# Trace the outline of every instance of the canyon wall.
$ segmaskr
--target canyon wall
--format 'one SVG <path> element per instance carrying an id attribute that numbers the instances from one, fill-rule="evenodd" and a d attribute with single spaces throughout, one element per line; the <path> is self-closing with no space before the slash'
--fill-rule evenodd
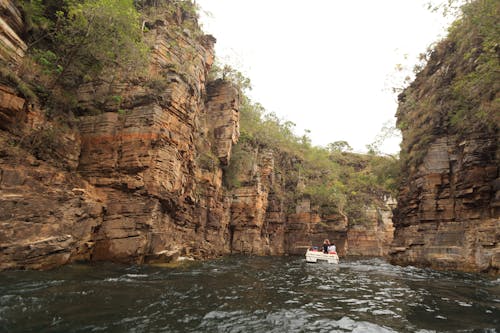
<path id="1" fill-rule="evenodd" d="M 36 101 L 28 101 L 18 90 L 15 83 L 4 79 L 1 88 L 2 143 L 0 185 L 2 231 L 0 237 L 0 268 L 47 268 L 75 260 L 110 260 L 128 262 L 168 261 L 182 255 L 198 258 L 210 257 L 231 252 L 229 229 L 231 198 L 222 190 L 222 166 L 228 163 L 232 146 L 238 139 L 238 123 L 239 92 L 233 85 L 223 81 L 207 82 L 207 73 L 214 59 L 213 46 L 215 39 L 210 36 L 191 37 L 188 30 L 167 28 L 175 25 L 181 27 L 194 19 L 179 9 L 170 16 L 145 23 L 149 26 L 148 37 L 152 50 L 149 76 L 141 82 L 130 82 L 126 79 L 104 78 L 98 82 L 91 82 L 80 87 L 78 103 L 97 114 L 80 117 L 66 127 L 47 118 Z M 4 59 L 15 72 L 21 53 L 12 48 Z M 107 95 L 119 96 L 119 113 L 110 103 Z M 2 11 L 3 22 L 19 21 L 11 19 L 13 11 Z M 8 29 L 10 40 L 19 41 Z"/>
<path id="2" fill-rule="evenodd" d="M 24 64 L 26 45 L 20 37 L 25 33 L 21 13 L 10 0 L 0 0 L 0 64 L 9 70 L 0 77 L 0 269 L 45 269 L 80 260 L 87 261 L 107 260 L 131 263 L 168 262 L 183 256 L 201 259 L 232 253 L 264 255 L 303 254 L 306 247 L 321 244 L 325 237 L 335 241 L 341 254 L 348 253 L 348 223 L 345 215 L 320 216 L 305 197 L 291 203 L 286 201 L 284 193 L 293 189 L 287 187 L 287 169 L 276 150 L 256 146 L 244 148 L 248 154 L 237 174 L 238 186 L 233 187 L 223 184 L 228 165 L 236 162 L 232 155 L 239 138 L 239 111 L 241 95 L 235 85 L 221 79 L 210 81 L 208 74 L 214 60 L 214 38 L 201 33 L 191 12 L 180 7 L 144 21 L 145 37 L 151 49 L 148 73 L 139 80 L 113 74 L 81 85 L 76 96 L 82 114 L 70 114 L 63 120 L 52 117 L 41 101 L 27 93 L 18 73 L 34 63 Z M 381 219 L 374 213 L 374 224 L 349 236 L 357 254 L 381 255 L 387 252 L 380 248 Z"/>
<path id="3" fill-rule="evenodd" d="M 450 269 L 472 271 L 497 271 L 500 267 L 500 248 L 499 244 L 500 230 L 500 191 L 498 173 L 498 136 L 485 136 L 482 132 L 465 139 L 447 135 L 440 136 L 430 143 L 424 159 L 410 175 L 400 194 L 394 220 L 396 228 L 392 250 L 392 261 L 399 264 L 425 265 L 440 269 Z"/>
<path id="4" fill-rule="evenodd" d="M 478 13 L 495 15 L 499 13 L 475 6 L 484 6 L 487 2 L 478 2 L 468 7 L 463 20 L 451 31 L 450 36 L 434 49 L 426 66 L 417 76 L 415 80 L 399 97 L 398 124 L 403 133 L 402 156 L 405 173 L 394 218 L 395 236 L 391 251 L 392 261 L 397 264 L 430 266 L 434 268 L 497 273 L 500 267 L 500 180 L 499 176 L 500 146 L 498 100 L 498 57 L 494 50 L 487 48 L 487 29 L 488 17 L 473 21 L 468 17 Z M 480 28 L 476 27 L 477 21 L 485 25 Z"/>
<path id="5" fill-rule="evenodd" d="M 347 216 L 340 214 L 331 215 L 322 217 L 318 214 L 317 210 L 312 207 L 310 201 L 307 197 L 300 200 L 296 207 L 296 212 L 289 215 L 286 233 L 286 240 L 287 252 L 293 254 L 300 254 L 304 252 L 304 249 L 310 247 L 311 243 L 316 246 L 322 246 L 324 239 L 328 239 L 331 243 L 335 245 L 340 256 L 346 255 L 348 252 L 347 236 L 348 226 Z"/>
<path id="6" fill-rule="evenodd" d="M 320 246 L 326 238 L 335 244 L 340 255 L 369 256 L 386 256 L 393 238 L 392 211 L 395 203 L 392 198 L 384 202 L 374 195 L 368 205 L 362 205 L 363 222 L 353 224 L 342 211 L 326 212 L 312 202 L 310 195 L 305 192 L 306 179 L 300 177 L 298 170 L 303 166 L 300 157 L 292 153 L 246 141 L 237 145 L 229 168 L 225 170 L 225 180 L 232 194 L 231 219 L 231 233 L 233 241 L 233 252 L 269 254 L 282 254 L 303 255 L 306 249 L 312 246 Z"/>
<path id="7" fill-rule="evenodd" d="M 20 65 L 26 51 L 27 46 L 23 40 L 19 36 L 24 28 L 24 24 L 21 13 L 19 10 L 11 0 L 0 0 L 0 60 L 5 65 L 15 68 Z"/>
<path id="8" fill-rule="evenodd" d="M 348 251 L 349 255 L 364 256 L 385 256 L 389 254 L 391 244 L 393 240 L 394 230 L 392 219 L 392 210 L 395 206 L 395 201 L 390 197 L 384 205 L 368 208 L 366 212 L 368 219 L 366 224 L 357 226 L 353 226 L 348 229 L 347 234 Z"/>

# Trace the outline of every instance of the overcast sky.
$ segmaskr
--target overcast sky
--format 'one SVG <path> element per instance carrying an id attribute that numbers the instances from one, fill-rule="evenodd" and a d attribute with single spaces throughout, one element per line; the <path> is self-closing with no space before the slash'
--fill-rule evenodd
<path id="1" fill-rule="evenodd" d="M 395 121 L 396 99 L 390 88 L 399 83 L 395 68 L 396 64 L 403 64 L 410 68 L 417 62 L 418 54 L 426 50 L 427 46 L 444 35 L 444 20 L 440 14 L 432 13 L 426 9 L 425 0 L 235 0 L 196 0 L 202 9 L 201 20 L 205 32 L 212 34 L 217 38 L 216 51 L 218 58 L 243 72 L 252 82 L 251 98 L 282 118 L 296 123 L 296 134 L 303 135 L 305 128 L 311 131 L 310 136 L 314 144 L 323 146 L 334 141 L 345 140 L 357 151 L 366 151 L 365 145 L 372 142 L 385 123 Z M 383 152 L 393 153 L 399 150 L 399 141 L 395 139 L 383 145 Z"/>

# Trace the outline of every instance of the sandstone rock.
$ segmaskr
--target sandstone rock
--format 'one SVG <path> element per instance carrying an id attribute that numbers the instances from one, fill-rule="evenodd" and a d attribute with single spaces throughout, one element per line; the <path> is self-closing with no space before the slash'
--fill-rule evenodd
<path id="1" fill-rule="evenodd" d="M 400 97 L 400 105 L 398 109 L 398 121 L 403 129 L 402 155 L 406 164 L 405 175 L 394 216 L 395 232 L 391 253 L 393 263 L 408 265 L 421 265 L 441 269 L 483 272 L 498 274 L 498 253 L 500 249 L 500 213 L 498 209 L 498 189 L 497 184 L 499 171 L 500 144 L 498 112 L 483 116 L 492 121 L 486 126 L 473 114 L 484 113 L 483 106 L 492 104 L 498 93 L 498 87 L 492 87 L 491 92 L 485 93 L 479 89 L 471 90 L 466 97 L 458 94 L 457 85 L 468 85 L 471 77 L 483 77 L 476 71 L 481 65 L 469 66 L 478 63 L 483 55 L 479 52 L 465 62 L 463 52 L 469 52 L 482 37 L 470 35 L 461 42 L 461 50 L 455 50 L 455 40 L 445 40 L 438 45 L 427 65 L 410 86 Z M 466 100 L 468 104 L 465 112 L 459 105 Z M 468 116 L 457 117 L 462 110 Z"/>
<path id="2" fill-rule="evenodd" d="M 497 165 L 491 158 L 480 163 L 476 156 L 487 156 L 494 152 L 497 142 L 495 138 L 486 139 L 482 138 L 470 139 L 460 145 L 456 137 L 439 138 L 430 147 L 418 172 L 411 175 L 412 182 L 407 183 L 407 191 L 401 192 L 397 212 L 395 216 L 396 230 L 393 247 L 398 249 L 392 251 L 392 261 L 399 264 L 419 264 L 440 268 L 473 271 L 482 271 L 495 270 L 493 258 L 499 247 L 497 241 L 481 242 L 479 236 L 489 232 L 496 238 L 499 233 L 500 219 L 494 207 L 494 195 L 491 184 L 496 180 Z M 431 226 L 425 228 L 425 234 L 418 228 L 413 228 L 425 222 Z M 450 153 L 435 153 L 443 150 Z M 401 251 L 402 246 L 407 250 Z M 495 168 L 495 172 L 489 171 Z"/>
<path id="3" fill-rule="evenodd" d="M 392 212 L 388 205 L 387 207 L 381 208 L 368 208 L 366 214 L 369 222 L 365 225 L 350 227 L 347 232 L 348 252 L 349 255 L 365 256 L 386 256 L 389 252 L 389 247 L 393 240 L 394 228 L 392 222 Z"/>
<path id="4" fill-rule="evenodd" d="M 23 23 L 21 14 L 12 0 L 0 0 L 0 64 L 2 62 L 15 71 L 18 68 L 27 49 L 27 45 L 25 43 L 18 35 L 23 31 Z"/>
<path id="5" fill-rule="evenodd" d="M 15 90 L 5 85 L 0 84 L 0 130 L 7 130 L 15 124 L 22 121 L 23 118 L 25 118 L 25 114 L 24 109 L 26 101 L 20 97 L 16 94 Z"/>
<path id="6" fill-rule="evenodd" d="M 248 156 L 236 176 L 239 187 L 228 189 L 223 186 L 223 176 L 231 164 L 232 152 L 239 138 L 239 92 L 231 83 L 221 80 L 208 82 L 208 71 L 214 60 L 214 37 L 200 36 L 182 26 L 183 22 L 196 27 L 195 18 L 180 9 L 161 18 L 160 8 L 156 18 L 145 23 L 149 29 L 145 36 L 151 44 L 151 62 L 148 76 L 139 80 L 130 80 L 125 73 L 108 73 L 99 80 L 81 85 L 77 99 L 83 110 L 92 111 L 77 119 L 77 128 L 65 128 L 43 116 L 44 111 L 20 97 L 12 86 L 0 84 L 0 269 L 32 268 L 46 269 L 77 260 L 162 263 L 175 261 L 182 258 L 201 259 L 232 253 L 263 255 L 303 254 L 306 247 L 321 243 L 325 237 L 334 240 L 343 255 L 348 249 L 347 218 L 340 213 L 322 217 L 306 198 L 297 203 L 286 201 L 286 192 L 303 188 L 305 183 L 287 184 L 285 173 L 290 166 L 282 152 L 262 147 L 244 147 Z M 2 20 L 0 41 L 9 41 L 8 62 L 18 65 L 24 47 L 15 37 L 24 28 L 10 0 L 0 0 Z M 487 189 L 476 188 L 471 194 L 464 188 L 463 198 L 483 194 Z M 443 189 L 441 206 L 443 210 L 450 209 Z M 492 240 L 482 233 L 481 242 L 488 245 Z M 376 232 L 387 232 L 377 219 Z M 366 242 L 374 242 L 365 230 Z M 434 182 L 444 184 L 444 180 L 435 178 Z M 370 246 L 370 253 L 381 252 Z"/>
<path id="7" fill-rule="evenodd" d="M 206 121 L 210 132 L 213 133 L 215 145 L 215 154 L 223 165 L 227 165 L 231 157 L 231 151 L 232 145 L 237 143 L 239 136 L 239 94 L 237 88 L 230 83 L 220 79 L 210 83 L 207 88 L 207 101 L 206 105 L 207 119 Z"/>
<path id="8" fill-rule="evenodd" d="M 269 167 L 267 160 L 261 160 L 259 152 L 253 152 L 247 156 L 254 159 L 246 162 L 247 168 L 240 170 L 239 177 L 240 184 L 247 184 L 232 190 L 232 196 L 230 212 L 230 236 L 231 252 L 236 253 L 258 254 L 256 255 L 270 254 L 272 246 L 274 254 L 280 251 L 280 245 L 275 246 L 270 244 L 270 237 L 271 231 L 267 222 L 266 224 L 266 211 L 268 207 L 268 197 L 271 190 L 269 181 L 262 182 L 266 178 L 261 172 Z M 280 227 L 275 227 L 272 231 L 277 232 L 281 231 Z M 249 147 L 245 149 L 253 149 Z"/>
<path id="9" fill-rule="evenodd" d="M 229 202 L 225 199 L 222 188 L 222 171 L 218 162 L 208 166 L 201 162 L 198 156 L 207 155 L 221 147 L 228 159 L 231 147 L 225 144 L 226 132 L 219 130 L 221 134 L 213 138 L 212 142 L 197 139 L 207 129 L 200 125 L 208 114 L 214 122 L 210 125 L 220 126 L 237 126 L 238 95 L 234 87 L 226 82 L 220 82 L 205 102 L 204 96 L 207 71 L 213 59 L 213 40 L 207 37 L 202 39 L 202 45 L 158 23 L 150 33 L 154 42 L 152 62 L 152 70 L 159 72 L 167 68 L 163 91 L 140 90 L 129 84 L 114 88 L 124 101 L 122 106 L 130 107 L 124 115 L 109 112 L 83 119 L 80 125 L 82 144 L 79 172 L 106 193 L 107 211 L 97 235 L 95 249 L 92 255 L 92 260 L 147 261 L 170 261 L 172 256 L 163 254 L 176 250 L 179 254 L 202 258 L 228 252 Z M 93 96 L 99 95 L 97 87 L 88 87 L 85 95 L 90 104 Z M 237 127 L 228 134 L 231 144 L 237 140 Z M 196 56 L 191 59 L 185 58 L 194 50 Z"/>
<path id="10" fill-rule="evenodd" d="M 94 232 L 101 224 L 104 207 L 98 194 L 84 181 L 41 161 L 37 165 L 33 165 L 31 158 L 21 149 L 14 147 L 4 147 L 0 163 L 0 269 L 17 268 L 45 269 L 58 266 L 71 260 L 82 259 L 88 259 L 88 247 L 87 243 L 93 240 Z M 72 189 L 71 184 L 77 185 L 86 191 L 75 193 Z M 3 142 L 4 138 L 0 136 Z"/>
<path id="11" fill-rule="evenodd" d="M 6 23 L 16 34 L 21 35 L 24 30 L 24 23 L 22 19 L 22 16 L 14 1 L 10 0 L 0 0 L 0 17 L 5 20 Z"/>

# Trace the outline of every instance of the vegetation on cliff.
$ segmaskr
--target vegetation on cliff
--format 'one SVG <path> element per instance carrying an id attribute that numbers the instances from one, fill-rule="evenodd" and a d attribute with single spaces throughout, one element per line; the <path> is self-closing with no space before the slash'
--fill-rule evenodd
<path id="1" fill-rule="evenodd" d="M 498 223 L 500 215 L 499 159 L 500 155 L 500 106 L 499 102 L 500 80 L 500 31 L 498 21 L 500 14 L 500 2 L 496 0 L 466 1 L 459 17 L 450 27 L 448 36 L 428 52 L 428 61 L 408 88 L 399 96 L 398 123 L 403 135 L 401 157 L 403 164 L 400 190 L 393 220 L 395 229 L 391 255 L 393 263 L 405 265 L 423 265 L 435 268 L 487 272 L 498 275 L 500 264 L 498 233 Z"/>
<path id="2" fill-rule="evenodd" d="M 161 94 L 167 87 L 169 73 L 173 72 L 184 78 L 189 77 L 188 68 L 172 67 L 153 73 L 150 69 L 152 48 L 155 42 L 149 31 L 156 24 L 163 24 L 169 20 L 173 22 L 169 30 L 172 37 L 167 39 L 172 50 L 182 49 L 176 37 L 191 33 L 195 39 L 201 37 L 201 30 L 197 24 L 196 5 L 190 1 L 159 0 L 155 1 L 143 0 L 16 0 L 15 4 L 21 12 L 24 24 L 19 32 L 28 47 L 19 67 L 14 70 L 9 66 L 1 66 L 0 71 L 0 82 L 16 88 L 19 95 L 42 108 L 49 121 L 33 131 L 11 138 L 12 144 L 21 146 L 43 160 L 58 164 L 58 159 L 53 148 L 64 145 L 62 138 L 75 128 L 75 116 L 92 115 L 112 111 L 123 115 L 127 110 L 127 101 L 122 89 L 140 82 L 150 95 Z M 183 61 L 186 67 L 190 66 L 190 61 Z M 192 46 L 189 52 L 196 54 Z"/>
<path id="3" fill-rule="evenodd" d="M 365 213 L 368 207 L 384 205 L 384 201 L 395 194 L 399 163 L 397 157 L 391 156 L 368 155 L 352 153 L 348 143 L 344 141 L 333 142 L 326 147 L 313 146 L 307 132 L 302 135 L 295 135 L 294 130 L 295 123 L 281 119 L 274 113 L 266 111 L 262 105 L 254 102 L 244 93 L 246 89 L 251 89 L 250 81 L 239 72 L 226 65 L 213 68 L 212 76 L 232 81 L 244 92 L 240 110 L 240 142 L 233 147 L 232 159 L 225 171 L 225 183 L 228 188 L 239 187 L 238 175 L 254 157 L 255 150 L 271 149 L 277 158 L 275 166 L 277 171 L 284 179 L 285 192 L 281 194 L 284 200 L 287 212 L 292 213 L 299 198 L 308 197 L 311 201 L 311 206 L 316 208 L 321 215 L 339 214 L 347 216 L 351 225 L 367 222 Z"/>
<path id="4" fill-rule="evenodd" d="M 405 171 L 420 163 L 425 155 L 429 144 L 437 137 L 446 133 L 464 136 L 473 132 L 498 133 L 500 121 L 500 104 L 498 94 L 500 81 L 499 48 L 500 33 L 498 18 L 500 14 L 500 3 L 494 0 L 468 1 L 462 8 L 462 15 L 449 27 L 449 36 L 423 55 L 427 60 L 427 65 L 416 75 L 416 79 L 410 85 L 399 97 L 398 121 L 397 126 L 406 134 L 402 146 L 401 156 Z"/>
<path id="5" fill-rule="evenodd" d="M 23 11 L 26 26 L 24 38 L 28 45 L 28 54 L 19 73 L 20 78 L 27 83 L 43 104 L 51 106 L 53 110 L 60 109 L 72 110 L 78 108 L 77 89 L 84 83 L 98 80 L 105 75 L 115 78 L 125 72 L 129 75 L 143 72 L 146 64 L 147 48 L 143 41 L 138 13 L 132 0 L 111 1 L 107 0 L 77 1 L 69 0 L 57 1 L 53 0 L 47 1 L 18 1 Z"/>
<path id="6" fill-rule="evenodd" d="M 4 67 L 0 73 L 1 79 L 14 84 L 22 96 L 32 100 L 38 100 L 50 114 L 65 112 L 80 115 L 105 111 L 122 111 L 120 107 L 123 103 L 123 97 L 114 93 L 115 86 L 125 82 L 146 81 L 146 86 L 152 90 L 157 91 L 165 88 L 167 79 L 162 76 L 153 76 L 148 71 L 150 47 L 155 43 L 148 36 L 149 27 L 166 19 L 177 21 L 171 28 L 176 34 L 191 33 L 198 37 L 202 34 L 197 24 L 196 5 L 190 1 L 146 0 L 18 0 L 17 5 L 21 9 L 25 23 L 23 38 L 27 43 L 28 49 L 22 65 L 15 73 Z M 100 89 L 100 96 L 96 96 L 93 107 L 80 101 L 81 87 L 91 84 L 102 84 L 103 80 L 109 88 L 105 90 Z M 177 68 L 173 70 L 185 75 L 185 70 Z M 176 43 L 176 38 L 171 38 L 170 43 Z"/>
<path id="7" fill-rule="evenodd" d="M 174 37 L 189 34 L 189 38 L 201 38 L 201 31 L 196 23 L 197 13 L 196 5 L 190 1 L 130 0 L 48 0 L 19 0 L 18 4 L 24 14 L 26 25 L 24 38 L 28 45 L 28 52 L 18 73 L 2 70 L 2 77 L 15 85 L 21 94 L 32 100 L 38 100 L 49 114 L 67 124 L 70 115 L 83 115 L 109 111 L 126 112 L 122 109 L 126 102 L 123 96 L 114 92 L 113 85 L 138 79 L 145 82 L 144 86 L 152 92 L 162 93 L 168 84 L 168 73 L 177 73 L 184 81 L 189 81 L 189 55 L 176 54 L 180 38 Z M 293 212 L 298 199 L 308 197 L 321 214 L 347 213 L 352 223 L 362 222 L 364 209 L 374 203 L 379 204 L 394 191 L 397 161 L 396 157 L 386 157 L 350 153 L 347 142 L 334 142 L 326 148 L 313 146 L 307 132 L 299 136 L 294 133 L 294 123 L 280 119 L 276 114 L 266 111 L 263 106 L 243 95 L 240 112 L 240 143 L 233 148 L 232 161 L 225 171 L 225 183 L 228 188 L 240 186 L 237 175 L 253 158 L 254 148 L 273 150 L 278 157 L 277 171 L 283 175 L 283 183 L 286 190 L 282 195 L 288 212 Z M 169 33 L 173 36 L 166 40 L 173 56 L 182 57 L 185 68 L 170 67 L 155 74 L 146 74 L 150 41 L 148 30 L 166 18 L 176 23 L 169 25 Z M 63 135 L 54 135 L 61 126 L 38 129 L 20 143 L 41 158 L 46 160 L 50 159 L 52 147 L 60 145 L 59 139 Z M 250 88 L 250 81 L 239 72 L 229 67 L 214 64 L 209 80 L 219 77 L 234 82 L 243 92 Z M 90 86 L 109 87 L 96 89 L 103 96 L 94 96 L 91 104 L 81 101 L 82 87 Z M 183 52 L 190 48 L 188 43 L 182 47 Z M 196 57 L 196 50 L 192 50 L 192 57 Z"/>

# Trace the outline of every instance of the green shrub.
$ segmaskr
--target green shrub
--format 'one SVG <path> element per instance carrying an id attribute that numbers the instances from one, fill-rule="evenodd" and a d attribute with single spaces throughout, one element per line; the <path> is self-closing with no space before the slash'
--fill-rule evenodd
<path id="1" fill-rule="evenodd" d="M 37 97 L 34 91 L 30 88 L 28 84 L 22 80 L 12 71 L 5 67 L 0 67 L 0 79 L 5 81 L 13 85 L 19 93 L 25 98 L 30 101 L 36 101 Z"/>
<path id="2" fill-rule="evenodd" d="M 197 165 L 201 168 L 205 170 L 212 171 L 214 171 L 219 164 L 219 159 L 210 152 L 200 152 L 197 157 L 196 159 Z"/>

